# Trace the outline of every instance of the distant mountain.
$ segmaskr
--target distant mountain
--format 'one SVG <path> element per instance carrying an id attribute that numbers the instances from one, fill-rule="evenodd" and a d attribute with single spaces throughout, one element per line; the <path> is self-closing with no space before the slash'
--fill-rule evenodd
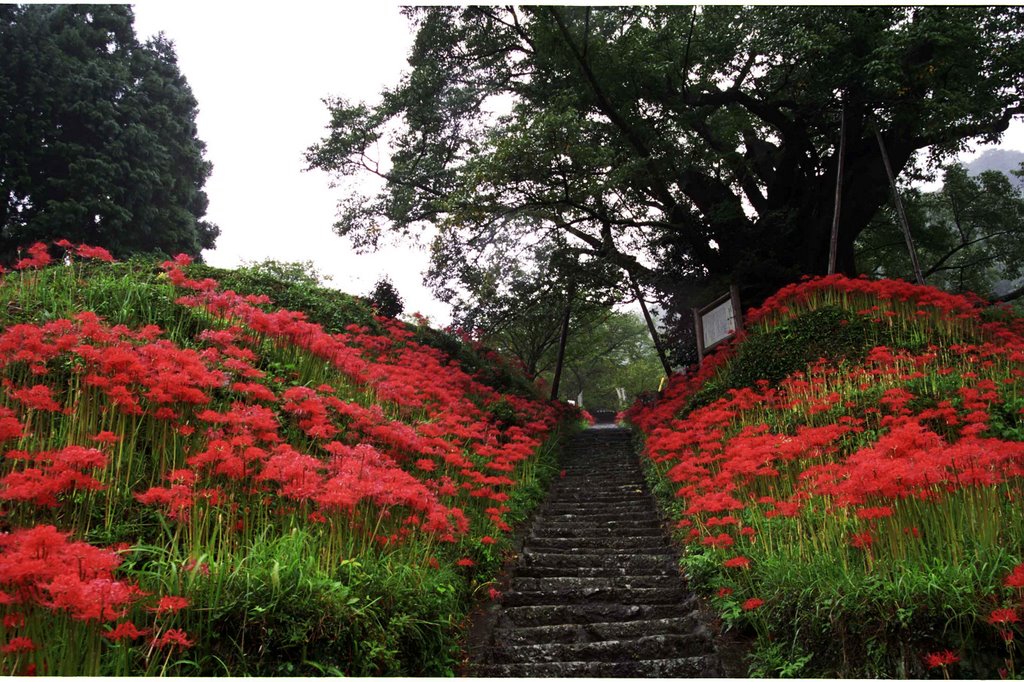
<path id="1" fill-rule="evenodd" d="M 1024 159 L 1024 152 L 1010 149 L 990 149 L 983 152 L 979 157 L 964 165 L 970 175 L 977 175 L 986 170 L 997 170 L 1007 175 L 1015 186 L 1024 191 L 1024 178 L 1020 178 L 1011 174 L 1010 171 L 1018 170 Z"/>

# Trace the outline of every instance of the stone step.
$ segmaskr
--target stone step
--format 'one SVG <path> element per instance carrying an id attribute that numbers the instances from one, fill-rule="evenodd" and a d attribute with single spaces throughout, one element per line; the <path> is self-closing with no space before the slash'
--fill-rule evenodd
<path id="1" fill-rule="evenodd" d="M 525 548 L 520 554 L 520 566 L 596 568 L 619 567 L 631 570 L 642 568 L 663 567 L 667 566 L 673 568 L 677 567 L 677 558 L 667 547 L 663 552 L 638 554 L 634 552 L 568 552 Z"/>
<path id="2" fill-rule="evenodd" d="M 684 601 L 688 593 L 681 586 L 681 581 L 676 581 L 678 586 L 668 587 L 646 587 L 642 588 L 622 587 L 584 587 L 578 588 L 566 587 L 560 590 L 531 591 L 507 590 L 502 596 L 502 604 L 508 606 L 549 606 L 597 603 L 605 603 L 625 605 L 650 605 L 663 604 L 676 605 Z"/>
<path id="3" fill-rule="evenodd" d="M 499 645 L 510 646 L 517 645 L 556 643 L 578 643 L 609 640 L 635 639 L 643 636 L 662 634 L 686 634 L 707 631 L 694 611 L 685 616 L 615 622 L 606 622 L 579 624 L 566 624 L 530 627 L 516 627 L 496 628 L 493 632 L 493 641 Z"/>
<path id="4" fill-rule="evenodd" d="M 604 549 L 627 550 L 646 554 L 664 552 L 668 546 L 668 541 L 666 537 L 636 536 L 604 537 L 556 538 L 538 537 L 531 534 L 525 541 L 524 546 L 533 549 L 554 549 L 569 552 L 577 550 Z"/>
<path id="5" fill-rule="evenodd" d="M 545 505 L 541 511 L 542 518 L 566 514 L 596 518 L 633 518 L 637 515 L 644 514 L 655 517 L 658 513 L 648 500 L 638 499 L 627 503 L 608 504 L 579 502 L 552 502 Z"/>
<path id="6" fill-rule="evenodd" d="M 647 521 L 653 519 L 661 520 L 661 516 L 649 509 L 619 513 L 587 512 L 577 509 L 561 513 L 545 513 L 551 510 L 547 510 L 536 518 L 537 522 L 567 523 L 590 522 L 600 523 L 605 522 L 620 522 Z"/>
<path id="7" fill-rule="evenodd" d="M 530 577 L 534 578 L 553 577 L 614 577 L 631 575 L 636 576 L 653 576 L 658 575 L 679 577 L 682 573 L 667 561 L 664 566 L 650 567 L 635 567 L 631 569 L 619 566 L 595 567 L 565 566 L 520 566 L 515 571 L 516 577 Z"/>
<path id="8" fill-rule="evenodd" d="M 563 524 L 555 525 L 546 524 L 544 525 L 536 524 L 532 530 L 532 535 L 536 537 L 559 537 L 566 538 L 579 537 L 583 538 L 616 537 L 624 536 L 633 537 L 664 537 L 665 531 L 659 524 L 648 523 L 644 525 L 614 526 L 599 524 L 592 524 L 573 526 Z"/>
<path id="9" fill-rule="evenodd" d="M 496 663 L 546 663 L 568 661 L 585 661 L 614 662 L 698 656 L 707 652 L 711 633 L 704 631 L 684 635 L 672 634 L 660 634 L 643 636 L 635 639 L 598 641 L 581 643 L 554 643 L 505 646 L 497 642 L 490 652 L 490 661 Z"/>
<path id="10" fill-rule="evenodd" d="M 521 663 L 478 665 L 470 667 L 466 674 L 471 677 L 516 678 L 572 677 L 593 678 L 714 678 L 723 676 L 721 668 L 713 656 L 694 656 L 685 658 L 672 658 L 619 662 L 574 661 L 555 663 Z"/>
<path id="11" fill-rule="evenodd" d="M 498 620 L 498 627 L 530 627 L 607 622 L 623 622 L 637 620 L 648 620 L 677 617 L 688 614 L 696 608 L 697 599 L 691 595 L 679 603 L 667 604 L 622 604 L 596 603 L 549 605 L 534 605 L 512 606 L 502 601 L 503 610 Z"/>
<path id="12" fill-rule="evenodd" d="M 667 588 L 678 587 L 680 582 L 678 575 L 626 575 L 613 577 L 577 576 L 547 577 L 515 577 L 510 584 L 509 591 L 562 593 L 569 590 L 578 591 L 586 591 L 616 589 Z"/>

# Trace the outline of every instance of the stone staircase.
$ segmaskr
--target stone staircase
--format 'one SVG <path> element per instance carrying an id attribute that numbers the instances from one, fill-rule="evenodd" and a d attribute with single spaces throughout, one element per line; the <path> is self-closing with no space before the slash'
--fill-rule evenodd
<path id="1" fill-rule="evenodd" d="M 646 487 L 628 430 L 604 425 L 585 430 L 571 442 L 563 459 L 564 476 L 557 478 L 529 530 L 499 602 L 492 604 L 471 638 L 466 676 L 497 677 L 718 677 L 723 675 L 710 630 L 703 624 L 696 597 L 688 592 L 653 498 Z"/>

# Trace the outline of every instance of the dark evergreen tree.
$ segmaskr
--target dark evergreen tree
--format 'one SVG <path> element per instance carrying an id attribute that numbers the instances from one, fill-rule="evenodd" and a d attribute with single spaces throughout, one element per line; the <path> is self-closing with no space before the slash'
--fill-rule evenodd
<path id="1" fill-rule="evenodd" d="M 142 44 L 135 36 L 131 6 L 123 5 L 0 5 L 0 260 L 10 260 L 19 248 L 35 241 L 62 238 L 107 248 L 118 258 L 138 252 L 160 251 L 198 256 L 203 248 L 212 248 L 220 229 L 203 220 L 208 199 L 202 188 L 212 168 L 203 157 L 205 145 L 196 136 L 197 103 L 177 64 L 173 46 L 162 34 Z"/>
<path id="2" fill-rule="evenodd" d="M 404 310 L 404 302 L 398 291 L 388 277 L 384 276 L 379 279 L 372 290 L 367 297 L 374 309 L 381 315 L 394 318 L 401 314 Z"/>

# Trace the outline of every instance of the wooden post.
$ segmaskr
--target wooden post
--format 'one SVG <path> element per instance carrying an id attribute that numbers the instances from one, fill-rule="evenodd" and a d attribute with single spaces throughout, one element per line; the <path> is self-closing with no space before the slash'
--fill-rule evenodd
<path id="1" fill-rule="evenodd" d="M 842 183 L 845 165 L 846 138 L 845 101 L 841 109 L 841 126 L 837 165 L 837 174 L 834 207 L 834 214 L 831 232 L 828 274 L 835 274 L 838 248 L 838 237 L 841 203 Z"/>
<path id="2" fill-rule="evenodd" d="M 916 283 L 920 285 L 924 284 L 923 278 L 912 237 L 908 220 L 906 216 L 902 202 L 899 195 L 891 165 L 883 139 L 880 131 L 876 128 L 875 133 L 893 196 L 894 203 L 907 246 L 910 257 Z"/>
<path id="3" fill-rule="evenodd" d="M 641 291 L 635 279 L 631 273 L 628 273 L 633 290 L 640 304 L 642 312 L 646 322 L 656 350 L 666 375 L 670 377 L 672 373 L 671 367 L 667 360 L 660 338 L 647 307 Z"/>

